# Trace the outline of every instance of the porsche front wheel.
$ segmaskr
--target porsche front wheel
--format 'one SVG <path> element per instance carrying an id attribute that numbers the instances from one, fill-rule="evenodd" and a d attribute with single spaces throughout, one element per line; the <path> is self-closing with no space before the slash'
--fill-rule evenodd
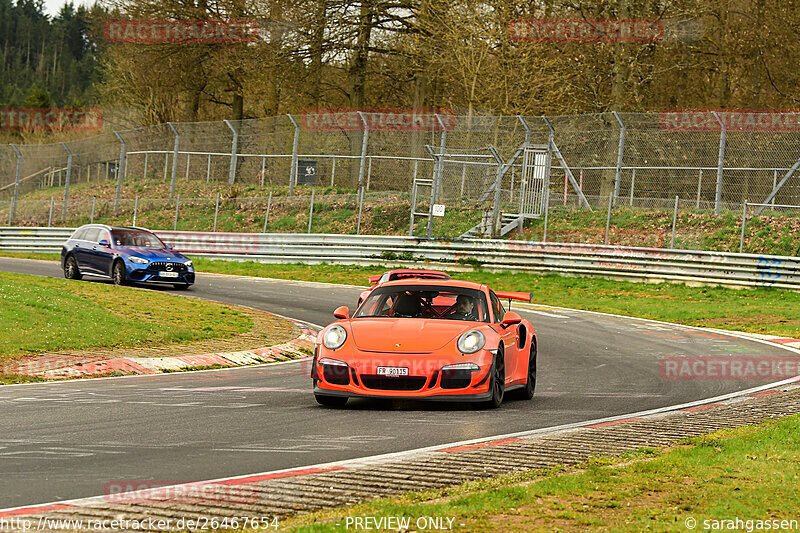
<path id="1" fill-rule="evenodd" d="M 339 407 L 343 406 L 347 403 L 348 397 L 332 396 L 317 394 L 315 394 L 315 398 L 317 402 L 321 405 L 329 407 Z"/>
<path id="2" fill-rule="evenodd" d="M 498 408 L 502 403 L 505 392 L 505 363 L 502 345 L 498 350 L 491 372 L 492 372 L 490 383 L 490 390 L 492 394 L 491 399 L 482 405 L 487 408 Z"/>

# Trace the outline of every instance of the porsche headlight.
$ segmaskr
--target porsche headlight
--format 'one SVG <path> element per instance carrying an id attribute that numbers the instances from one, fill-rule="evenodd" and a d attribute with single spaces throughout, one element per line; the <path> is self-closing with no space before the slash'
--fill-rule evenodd
<path id="1" fill-rule="evenodd" d="M 440 370 L 445 371 L 456 371 L 460 370 L 467 371 L 479 371 L 480 367 L 475 363 L 470 362 L 466 363 L 460 363 L 448 365 L 445 366 Z"/>
<path id="2" fill-rule="evenodd" d="M 480 331 L 472 330 L 461 335 L 458 340 L 457 346 L 460 351 L 465 354 L 470 354 L 475 353 L 483 348 L 485 344 L 485 336 Z"/>
<path id="3" fill-rule="evenodd" d="M 133 263 L 138 264 L 147 264 L 149 261 L 147 259 L 140 257 L 136 256 L 132 256 L 128 259 Z"/>
<path id="4" fill-rule="evenodd" d="M 347 337 L 346 331 L 341 325 L 334 325 L 325 332 L 323 336 L 323 344 L 327 349 L 335 350 L 343 345 Z"/>

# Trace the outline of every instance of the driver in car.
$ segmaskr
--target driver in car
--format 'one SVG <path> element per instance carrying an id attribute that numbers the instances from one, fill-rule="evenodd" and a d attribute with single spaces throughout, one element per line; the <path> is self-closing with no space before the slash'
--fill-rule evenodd
<path id="1" fill-rule="evenodd" d="M 474 301 L 472 297 L 462 294 L 456 298 L 456 310 L 447 318 L 458 320 L 467 320 L 474 321 L 476 318 L 473 313 L 474 309 Z"/>

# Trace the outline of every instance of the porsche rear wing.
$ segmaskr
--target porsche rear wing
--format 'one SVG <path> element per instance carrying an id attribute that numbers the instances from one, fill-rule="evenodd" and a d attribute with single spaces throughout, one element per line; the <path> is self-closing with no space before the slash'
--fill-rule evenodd
<path id="1" fill-rule="evenodd" d="M 528 292 L 521 292 L 499 291 L 495 291 L 495 293 L 500 299 L 519 300 L 528 302 L 532 302 L 532 293 Z"/>

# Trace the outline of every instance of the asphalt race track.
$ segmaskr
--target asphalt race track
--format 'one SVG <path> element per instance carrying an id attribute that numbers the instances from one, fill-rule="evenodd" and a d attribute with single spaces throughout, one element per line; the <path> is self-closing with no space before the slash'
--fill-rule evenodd
<path id="1" fill-rule="evenodd" d="M 515 307 L 534 323 L 539 341 L 539 377 L 533 401 L 507 401 L 498 411 L 481 411 L 462 405 L 352 400 L 345 409 L 319 408 L 312 395 L 305 362 L 205 372 L 0 387 L 0 508 L 105 494 L 107 484 L 135 480 L 161 480 L 176 483 L 255 473 L 367 456 L 606 417 L 702 399 L 755 386 L 765 382 L 705 380 L 669 380 L 661 378 L 659 360 L 668 356 L 746 355 L 784 357 L 791 353 L 757 342 L 697 332 L 687 328 L 545 307 L 527 312 Z M 354 306 L 360 288 L 201 274 L 188 295 L 251 306 L 320 325 L 333 321 L 331 310 L 340 305 Z M 62 277 L 58 263 L 0 258 L 0 270 Z"/>

